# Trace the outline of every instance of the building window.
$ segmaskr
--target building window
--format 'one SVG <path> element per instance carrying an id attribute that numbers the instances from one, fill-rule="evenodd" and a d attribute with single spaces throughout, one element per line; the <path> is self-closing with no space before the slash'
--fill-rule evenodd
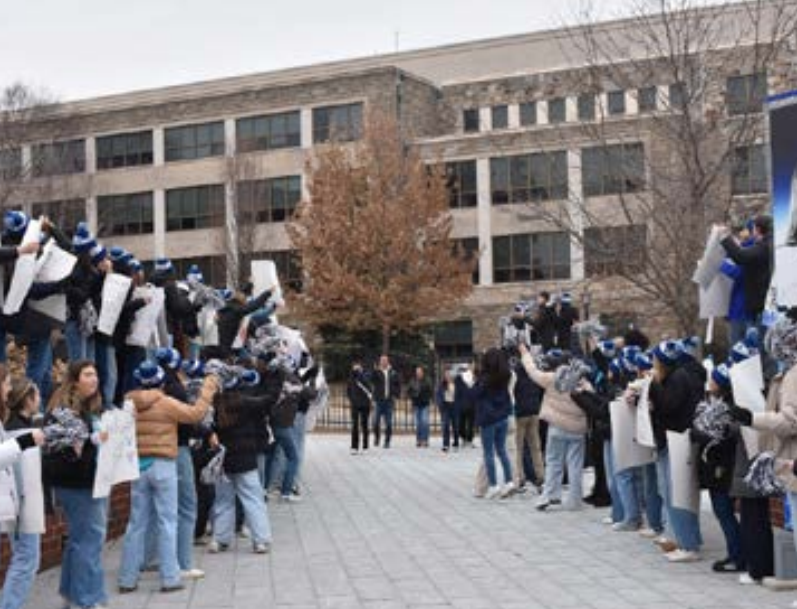
<path id="1" fill-rule="evenodd" d="M 768 192 L 768 180 L 765 154 L 763 144 L 737 148 L 734 152 L 734 161 L 732 173 L 732 195 L 764 194 Z"/>
<path id="2" fill-rule="evenodd" d="M 33 177 L 41 177 L 83 173 L 86 166 L 85 141 L 81 139 L 68 141 L 34 145 L 31 152 L 32 173 Z"/>
<path id="3" fill-rule="evenodd" d="M 453 362 L 472 359 L 473 355 L 473 324 L 471 320 L 458 320 L 456 321 L 442 322 L 434 325 L 433 330 L 435 350 L 439 359 Z"/>
<path id="4" fill-rule="evenodd" d="M 189 268 L 193 265 L 198 266 L 202 273 L 204 281 L 206 285 L 219 287 L 227 285 L 226 269 L 227 267 L 225 256 L 206 256 L 202 257 L 171 259 L 174 265 L 176 277 L 181 278 L 186 277 Z"/>
<path id="5" fill-rule="evenodd" d="M 154 229 L 153 218 L 153 194 L 149 192 L 97 197 L 98 231 L 98 236 L 102 238 L 114 236 L 125 236 L 147 234 L 152 234 Z"/>
<path id="6" fill-rule="evenodd" d="M 22 175 L 22 157 L 20 148 L 9 148 L 7 149 L 0 149 L 0 180 L 5 181 L 11 181 L 19 179 Z"/>
<path id="7" fill-rule="evenodd" d="M 242 153 L 261 150 L 270 150 L 295 147 L 299 147 L 301 143 L 300 126 L 300 115 L 298 111 L 284 113 L 244 118 L 236 120 L 236 142 L 237 150 Z"/>
<path id="8" fill-rule="evenodd" d="M 225 155 L 225 145 L 224 122 L 218 122 L 169 128 L 165 130 L 165 158 L 166 162 L 198 159 Z"/>
<path id="9" fill-rule="evenodd" d="M 362 136 L 363 130 L 363 103 L 347 104 L 313 109 L 313 142 L 318 143 L 333 141 L 343 142 L 359 140 Z"/>
<path id="10" fill-rule="evenodd" d="M 610 91 L 607 95 L 607 111 L 610 116 L 615 116 L 625 114 L 626 110 L 626 98 L 624 89 L 619 91 Z"/>
<path id="11" fill-rule="evenodd" d="M 493 270 L 495 283 L 509 283 L 536 280 L 570 279 L 570 240 L 568 234 L 563 232 L 513 235 L 493 238 Z"/>
<path id="12" fill-rule="evenodd" d="M 636 144 L 621 144 L 602 147 L 587 148 L 582 151 L 582 179 L 585 197 L 590 197 L 635 192 L 645 188 L 645 170 L 644 147 L 640 142 Z"/>
<path id="13" fill-rule="evenodd" d="M 533 101 L 521 103 L 519 106 L 519 117 L 521 126 L 529 126 L 537 124 L 537 103 Z"/>
<path id="14" fill-rule="evenodd" d="M 726 101 L 729 115 L 737 115 L 761 112 L 767 93 L 767 76 L 765 72 L 754 74 L 727 78 Z"/>
<path id="15" fill-rule="evenodd" d="M 647 254 L 647 227 L 643 225 L 627 225 L 611 227 L 589 227 L 584 230 L 584 242 L 585 272 L 588 277 L 637 274 L 644 270 Z"/>
<path id="16" fill-rule="evenodd" d="M 97 138 L 96 144 L 97 150 L 97 169 L 101 170 L 148 165 L 153 164 L 153 138 L 151 130 L 133 133 L 119 134 Z"/>
<path id="17" fill-rule="evenodd" d="M 525 202 L 563 199 L 567 198 L 568 186 L 567 155 L 564 150 L 546 153 L 538 153 L 508 157 L 499 157 L 490 159 L 491 175 L 491 200 L 494 205 Z"/>
<path id="18" fill-rule="evenodd" d="M 506 129 L 508 126 L 508 105 L 498 105 L 491 108 L 492 129 Z"/>
<path id="19" fill-rule="evenodd" d="M 566 100 L 563 98 L 550 99 L 547 103 L 548 107 L 548 122 L 551 124 L 561 123 L 566 121 Z"/>
<path id="20" fill-rule="evenodd" d="M 639 113 L 648 113 L 656 111 L 657 107 L 658 93 L 658 89 L 655 85 L 638 89 L 637 93 L 638 109 Z"/>
<path id="21" fill-rule="evenodd" d="M 451 209 L 476 207 L 478 198 L 477 193 L 477 172 L 475 160 L 455 162 L 446 164 L 446 170 L 449 198 L 449 205 Z"/>
<path id="22" fill-rule="evenodd" d="M 237 184 L 238 206 L 244 221 L 256 223 L 269 223 L 284 222 L 291 218 L 302 196 L 301 187 L 301 176 L 289 176 L 260 180 L 242 181 Z"/>
<path id="23" fill-rule="evenodd" d="M 224 185 L 206 185 L 202 186 L 170 190 L 166 192 L 167 231 L 194 230 L 223 226 L 225 217 L 225 200 Z"/>
<path id="24" fill-rule="evenodd" d="M 583 94 L 578 97 L 577 103 L 578 109 L 578 119 L 581 121 L 591 121 L 595 120 L 596 112 L 596 103 L 594 94 Z"/>
<path id="25" fill-rule="evenodd" d="M 471 237 L 469 238 L 458 239 L 454 240 L 455 249 L 469 262 L 473 263 L 474 266 L 472 276 L 472 281 L 474 285 L 478 285 L 480 281 L 479 265 L 480 251 L 478 237 Z"/>
<path id="26" fill-rule="evenodd" d="M 472 108 L 463 110 L 463 128 L 465 133 L 480 132 L 480 123 L 479 108 Z"/>
<path id="27" fill-rule="evenodd" d="M 669 85 L 669 105 L 671 109 L 680 110 L 684 109 L 687 103 L 685 83 L 679 82 Z"/>
<path id="28" fill-rule="evenodd" d="M 86 204 L 84 199 L 70 199 L 45 202 L 34 203 L 31 208 L 31 213 L 32 217 L 46 216 L 63 232 L 71 238 L 73 235 L 78 223 L 86 220 Z"/>

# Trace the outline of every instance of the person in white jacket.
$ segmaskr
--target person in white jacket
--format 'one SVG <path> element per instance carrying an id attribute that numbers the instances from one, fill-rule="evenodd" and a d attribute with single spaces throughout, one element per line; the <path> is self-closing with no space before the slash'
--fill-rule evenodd
<path id="1" fill-rule="evenodd" d="M 0 423 L 0 526 L 7 535 L 12 549 L 12 556 L 6 576 L 0 602 L 0 609 L 18 609 L 23 607 L 30 593 L 35 576 L 39 566 L 39 549 L 40 535 L 22 532 L 19 526 L 20 508 L 25 495 L 24 490 L 17 487 L 17 474 L 14 467 L 20 459 L 24 450 L 44 444 L 44 432 L 38 429 L 24 431 L 12 438 Z M 0 420 L 5 424 L 9 413 L 7 404 L 11 388 L 11 382 L 6 368 L 0 363 Z"/>

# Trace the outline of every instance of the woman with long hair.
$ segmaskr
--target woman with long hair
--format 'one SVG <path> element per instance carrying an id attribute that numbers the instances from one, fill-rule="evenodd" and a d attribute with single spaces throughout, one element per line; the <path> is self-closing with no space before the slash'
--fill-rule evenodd
<path id="1" fill-rule="evenodd" d="M 103 607 L 108 601 L 102 564 L 102 550 L 107 528 L 107 498 L 92 498 L 98 445 L 107 438 L 106 432 L 100 432 L 99 419 L 102 402 L 97 371 L 92 361 L 80 360 L 70 364 L 62 388 L 52 397 L 45 421 L 48 429 L 53 429 L 61 440 L 56 448 L 46 450 L 43 463 L 46 481 L 53 487 L 57 498 L 65 512 L 69 533 L 63 555 L 60 585 L 60 593 L 66 602 L 81 607 Z"/>
<path id="2" fill-rule="evenodd" d="M 17 488 L 17 479 L 22 480 L 23 484 L 41 484 L 39 480 L 29 481 L 23 479 L 19 472 L 13 470 L 24 449 L 44 443 L 44 433 L 40 430 L 33 430 L 9 439 L 3 426 L 9 421 L 8 401 L 12 388 L 11 380 L 4 365 L 0 364 L 0 419 L 3 423 L 0 427 L 0 523 L 3 531 L 7 533 L 13 552 L 3 587 L 0 609 L 19 609 L 24 605 L 30 593 L 40 559 L 40 533 L 23 533 L 20 517 L 25 498 L 25 486 Z"/>

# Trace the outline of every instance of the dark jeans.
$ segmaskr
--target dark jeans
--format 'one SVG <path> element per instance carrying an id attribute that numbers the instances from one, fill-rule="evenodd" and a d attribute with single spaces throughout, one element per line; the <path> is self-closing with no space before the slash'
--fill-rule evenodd
<path id="1" fill-rule="evenodd" d="M 459 414 L 459 421 L 458 430 L 461 441 L 465 443 L 472 443 L 474 437 L 475 417 L 475 410 L 472 408 L 464 408 Z"/>
<path id="2" fill-rule="evenodd" d="M 727 492 L 716 490 L 709 491 L 713 511 L 719 523 L 726 541 L 727 557 L 731 559 L 735 565 L 744 568 L 744 561 L 742 555 L 740 526 L 735 514 L 734 505 L 734 500 L 729 496 Z"/>
<path id="3" fill-rule="evenodd" d="M 774 545 L 772 529 L 770 518 L 770 502 L 768 498 L 742 498 L 740 502 L 740 518 L 741 552 L 749 574 L 751 578 L 756 579 L 774 575 Z"/>
<path id="4" fill-rule="evenodd" d="M 351 433 L 351 448 L 354 450 L 360 450 L 360 438 L 362 437 L 362 448 L 367 451 L 369 441 L 368 422 L 370 414 L 371 408 L 359 409 L 351 406 L 351 416 L 352 420 Z"/>
<path id="5" fill-rule="evenodd" d="M 392 400 L 377 400 L 374 418 L 374 445 L 378 447 L 380 440 L 380 434 L 381 420 L 385 418 L 385 438 L 384 445 L 387 449 L 390 445 L 392 434 L 393 414 L 394 404 Z"/>
<path id="6" fill-rule="evenodd" d="M 448 449 L 451 444 L 451 438 L 453 437 L 454 448 L 459 446 L 458 425 L 455 408 L 453 403 L 445 403 L 440 407 L 443 444 L 443 448 Z"/>

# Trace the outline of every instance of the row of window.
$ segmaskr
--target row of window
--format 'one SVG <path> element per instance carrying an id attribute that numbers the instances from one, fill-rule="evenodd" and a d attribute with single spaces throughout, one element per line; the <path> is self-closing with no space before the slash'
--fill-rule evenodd
<path id="1" fill-rule="evenodd" d="M 766 73 L 729 77 L 726 84 L 726 102 L 728 114 L 732 116 L 761 112 L 767 93 L 767 78 Z M 668 86 L 668 101 L 660 98 L 658 86 L 642 87 L 631 93 L 637 100 L 639 114 L 651 113 L 664 108 L 682 110 L 688 106 L 689 101 L 686 88 L 683 83 L 674 83 Z M 549 125 L 567 122 L 567 100 L 563 96 L 539 102 L 529 101 L 520 103 L 518 110 L 520 127 L 531 126 L 538 124 L 538 104 L 545 103 Z M 593 93 L 583 93 L 576 98 L 577 119 L 584 122 L 595 121 L 598 113 L 597 95 Z M 627 114 L 627 90 L 614 90 L 606 93 L 605 114 L 609 116 L 621 116 Z M 490 107 L 491 126 L 493 130 L 507 129 L 509 125 L 509 105 L 499 104 Z M 482 131 L 480 110 L 476 108 L 468 108 L 463 111 L 463 128 L 466 133 Z"/>
<path id="2" fill-rule="evenodd" d="M 239 152 L 261 151 L 300 147 L 301 142 L 301 130 L 300 111 L 296 111 L 243 118 L 236 120 L 236 145 Z M 191 160 L 225 155 L 224 122 L 216 122 L 167 128 L 164 133 L 164 154 L 166 162 Z M 153 131 L 145 131 L 104 136 L 96 138 L 96 167 L 98 171 L 120 168 L 153 165 Z M 363 122 L 363 104 L 358 103 L 345 105 L 314 108 L 312 112 L 313 142 L 317 144 L 332 141 L 353 141 L 362 138 Z M 32 149 L 31 170 L 33 177 L 64 175 L 86 172 L 86 151 L 84 138 L 68 141 L 34 145 Z M 22 167 L 21 151 L 13 150 L 0 154 L 0 177 L 19 177 Z"/>
<path id="3" fill-rule="evenodd" d="M 493 158 L 490 159 L 491 204 L 497 205 L 567 199 L 569 188 L 567 154 L 564 150 Z M 584 197 L 592 197 L 637 192 L 645 189 L 645 155 L 643 143 L 632 143 L 588 148 L 582 149 L 581 174 Z M 750 195 L 767 193 L 768 179 L 764 145 L 759 144 L 736 149 L 731 170 L 731 187 L 733 195 Z M 478 195 L 476 160 L 447 163 L 449 202 L 451 209 L 477 207 Z"/>

